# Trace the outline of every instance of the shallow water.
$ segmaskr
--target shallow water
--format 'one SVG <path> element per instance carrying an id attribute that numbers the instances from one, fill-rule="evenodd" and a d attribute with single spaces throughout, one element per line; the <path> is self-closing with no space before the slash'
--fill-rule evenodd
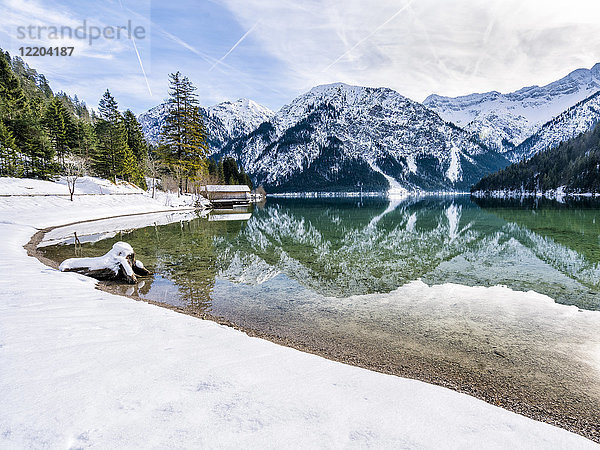
<path id="1" fill-rule="evenodd" d="M 409 199 L 396 202 L 383 199 L 340 199 L 272 200 L 250 211 L 213 211 L 206 217 L 175 217 L 144 228 L 107 233 L 101 222 L 95 223 L 96 231 L 82 226 L 77 236 L 83 244 L 75 246 L 67 233 L 61 244 L 41 248 L 47 257 L 59 261 L 72 256 L 97 256 L 105 253 L 118 239 L 131 243 L 138 258 L 156 274 L 134 286 L 119 286 L 120 292 L 224 318 L 233 323 L 296 346 L 365 367 L 431 381 L 468 392 L 535 417 L 550 417 L 560 422 L 571 416 L 592 428 L 598 426 L 600 403 L 600 229 L 598 204 L 582 201 L 566 205 L 549 201 L 476 201 L 460 197 Z"/>
<path id="2" fill-rule="evenodd" d="M 285 302 L 292 294 L 298 302 L 305 296 L 324 296 L 342 298 L 359 294 L 388 293 L 413 280 L 420 279 L 429 285 L 452 282 L 469 286 L 487 286 L 504 285 L 519 291 L 531 290 L 548 295 L 557 302 L 594 310 L 600 310 L 600 217 L 593 204 L 581 202 L 569 205 L 554 203 L 480 201 L 478 205 L 466 197 L 389 201 L 384 199 L 272 200 L 255 210 L 215 211 L 204 217 L 158 226 L 152 226 L 125 232 L 97 235 L 98 242 L 86 242 L 76 249 L 73 245 L 47 246 L 43 251 L 54 260 L 76 256 L 94 256 L 103 254 L 118 240 L 125 240 L 133 246 L 139 258 L 157 274 L 154 280 L 147 280 L 138 290 L 139 296 L 180 306 L 215 308 L 222 288 L 235 297 L 228 283 L 234 283 L 243 294 L 243 301 L 252 302 L 273 291 L 285 292 Z M 83 232 L 78 235 L 80 241 L 94 240 Z"/>

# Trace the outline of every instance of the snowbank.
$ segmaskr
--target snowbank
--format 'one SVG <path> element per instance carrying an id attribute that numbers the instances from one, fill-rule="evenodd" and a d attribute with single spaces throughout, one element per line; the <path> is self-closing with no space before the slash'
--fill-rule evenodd
<path id="1" fill-rule="evenodd" d="M 209 213 L 209 210 L 187 210 L 183 211 L 175 211 L 167 213 L 152 213 L 101 220 L 84 223 L 80 223 L 75 225 L 56 228 L 45 234 L 43 241 L 37 247 L 61 244 L 74 244 L 74 233 L 77 232 L 77 238 L 80 243 L 96 242 L 97 241 L 114 237 L 120 232 L 126 232 L 132 230 L 149 226 L 161 226 L 176 222 L 186 222 L 198 217 L 205 216 Z"/>
<path id="2" fill-rule="evenodd" d="M 0 182 L 0 196 L 70 196 L 65 177 L 60 177 L 53 181 L 48 181 L 32 179 L 1 177 Z M 77 179 L 75 187 L 75 196 L 116 194 L 121 195 L 140 195 L 151 196 L 151 190 L 147 192 L 130 183 L 120 180 L 115 184 L 108 180 L 96 177 L 85 176 Z M 210 202 L 199 195 L 186 194 L 178 195 L 176 193 L 166 192 L 155 190 L 154 199 L 170 208 L 195 207 L 210 207 Z"/>
<path id="3" fill-rule="evenodd" d="M 0 195 L 69 195 L 66 178 L 62 177 L 58 178 L 55 182 L 42 180 L 19 178 L 10 178 L 4 177 L 0 179 Z M 143 194 L 146 192 L 131 184 L 124 181 L 119 181 L 117 185 L 105 179 L 94 177 L 85 176 L 77 179 L 75 189 L 75 195 L 92 194 Z"/>
<path id="4" fill-rule="evenodd" d="M 77 197 L 73 203 L 61 197 L 0 198 L 0 228 L 4 241 L 0 259 L 0 380 L 0 448 L 78 447 L 123 448 L 220 447 L 325 447 L 476 448 L 596 448 L 592 442 L 566 431 L 508 412 L 463 394 L 423 383 L 349 366 L 250 337 L 234 329 L 96 290 L 94 280 L 72 273 L 60 273 L 27 256 L 23 247 L 37 228 L 110 215 L 165 209 L 163 203 L 141 196 L 102 196 Z"/>

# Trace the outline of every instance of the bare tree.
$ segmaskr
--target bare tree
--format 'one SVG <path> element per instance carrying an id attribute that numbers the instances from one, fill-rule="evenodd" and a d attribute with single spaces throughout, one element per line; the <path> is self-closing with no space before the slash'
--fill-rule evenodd
<path id="1" fill-rule="evenodd" d="M 156 183 L 159 173 L 160 164 L 157 158 L 150 152 L 147 159 L 146 157 L 146 166 L 147 172 L 152 178 L 152 198 L 155 198 Z"/>
<path id="2" fill-rule="evenodd" d="M 76 157 L 72 157 L 63 164 L 63 168 L 70 196 L 70 200 L 73 201 L 73 198 L 75 190 L 75 186 L 78 179 L 86 174 L 87 170 L 87 166 L 85 158 Z"/>

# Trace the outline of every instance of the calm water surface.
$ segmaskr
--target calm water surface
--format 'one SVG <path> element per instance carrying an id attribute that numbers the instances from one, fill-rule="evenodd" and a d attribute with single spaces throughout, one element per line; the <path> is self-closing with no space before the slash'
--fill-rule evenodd
<path id="1" fill-rule="evenodd" d="M 295 309 L 310 297 L 346 298 L 354 295 L 388 293 L 413 280 L 420 279 L 429 285 L 453 283 L 469 286 L 487 286 L 504 285 L 519 291 L 531 290 L 547 295 L 559 303 L 595 310 L 600 309 L 600 215 L 595 203 L 580 201 L 570 205 L 553 202 L 471 200 L 467 197 L 430 198 L 397 202 L 381 199 L 273 200 L 251 211 L 214 211 L 207 217 L 160 226 L 152 226 L 121 233 L 113 237 L 85 244 L 76 250 L 73 245 L 50 246 L 43 250 L 56 261 L 75 256 L 98 256 L 109 250 L 116 241 L 125 240 L 133 246 L 138 257 L 157 274 L 135 290 L 141 297 L 219 314 L 224 305 L 241 302 L 245 307 L 261 305 L 279 310 Z"/>

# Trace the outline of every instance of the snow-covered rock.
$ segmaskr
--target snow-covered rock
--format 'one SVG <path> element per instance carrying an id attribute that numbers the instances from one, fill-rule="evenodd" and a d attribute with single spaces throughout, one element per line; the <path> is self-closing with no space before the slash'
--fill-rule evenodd
<path id="1" fill-rule="evenodd" d="M 444 119 L 454 123 L 477 135 L 485 143 L 502 151 L 507 151 L 520 144 L 530 136 L 539 130 L 541 126 L 574 105 L 600 90 L 600 64 L 596 64 L 592 69 L 578 69 L 561 79 L 542 87 L 536 86 L 526 87 L 512 93 L 504 94 L 494 91 L 481 94 L 472 94 L 455 98 L 432 95 L 425 99 L 424 105 L 434 110 Z"/>
<path id="2" fill-rule="evenodd" d="M 117 279 L 123 279 L 128 282 L 133 284 L 137 282 L 136 275 L 149 275 L 142 262 L 135 259 L 135 254 L 131 245 L 125 242 L 120 241 L 115 243 L 109 252 L 102 256 L 98 257 L 70 258 L 62 262 L 58 269 L 63 272 L 76 272 L 93 277 L 93 278 L 110 280 Z"/>
<path id="3" fill-rule="evenodd" d="M 286 105 L 268 122 L 264 123 L 251 133 L 226 145 L 221 153 L 235 157 L 254 178 L 255 184 L 264 184 L 270 192 L 319 191 L 358 191 L 361 185 L 367 190 L 375 191 L 398 190 L 465 190 L 483 175 L 506 165 L 506 158 L 481 145 L 463 130 L 442 120 L 435 112 L 387 88 L 370 88 L 337 83 L 315 87 Z"/>

